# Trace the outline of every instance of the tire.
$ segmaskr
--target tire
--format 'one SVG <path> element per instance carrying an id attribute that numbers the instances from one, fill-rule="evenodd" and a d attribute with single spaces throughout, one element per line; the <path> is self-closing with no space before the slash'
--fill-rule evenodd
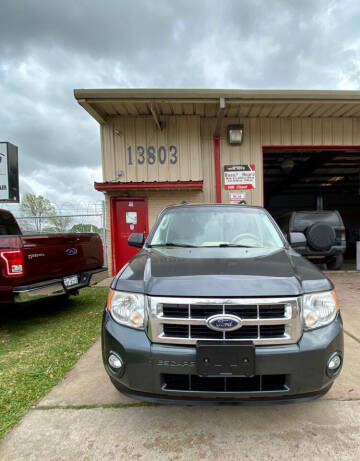
<path id="1" fill-rule="evenodd" d="M 318 251 L 325 251 L 330 249 L 334 245 L 336 237 L 335 231 L 330 225 L 323 223 L 315 223 L 309 227 L 306 231 L 307 243 L 313 250 Z"/>
<path id="2" fill-rule="evenodd" d="M 330 270 L 339 270 L 342 268 L 343 262 L 343 255 L 341 254 L 337 255 L 335 255 L 337 256 L 327 263 L 327 268 Z"/>

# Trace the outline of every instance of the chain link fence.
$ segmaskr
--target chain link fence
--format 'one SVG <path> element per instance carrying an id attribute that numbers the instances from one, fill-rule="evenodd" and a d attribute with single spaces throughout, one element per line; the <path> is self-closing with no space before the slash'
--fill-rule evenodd
<path id="1" fill-rule="evenodd" d="M 51 214 L 47 213 L 35 215 L 22 211 L 18 204 L 8 204 L 0 203 L 0 208 L 9 210 L 15 217 L 20 227 L 23 234 L 79 233 L 84 232 L 94 232 L 99 234 L 102 240 L 104 247 L 104 258 L 106 258 L 107 252 L 107 248 L 105 224 L 105 204 L 103 200 L 102 202 L 88 203 L 84 202 L 74 203 L 51 204 L 54 211 Z"/>

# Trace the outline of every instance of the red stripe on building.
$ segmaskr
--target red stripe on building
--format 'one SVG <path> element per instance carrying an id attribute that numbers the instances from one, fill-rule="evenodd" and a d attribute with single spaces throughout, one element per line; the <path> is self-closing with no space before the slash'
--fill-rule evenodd
<path id="1" fill-rule="evenodd" d="M 216 194 L 216 200 L 217 204 L 222 202 L 221 197 L 221 177 L 220 156 L 220 139 L 217 135 L 214 138 L 214 154 L 215 172 Z"/>
<path id="2" fill-rule="evenodd" d="M 159 182 L 153 181 L 155 182 L 105 182 L 101 183 L 95 182 L 94 184 L 94 188 L 99 191 L 110 190 L 118 190 L 151 189 L 166 189 L 170 190 L 175 189 L 180 189 L 203 190 L 203 181 L 169 181 Z"/>

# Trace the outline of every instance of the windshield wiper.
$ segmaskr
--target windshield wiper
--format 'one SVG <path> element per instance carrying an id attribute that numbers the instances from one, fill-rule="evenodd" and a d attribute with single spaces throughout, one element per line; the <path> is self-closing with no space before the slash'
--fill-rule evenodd
<path id="1" fill-rule="evenodd" d="M 260 248 L 258 247 L 251 246 L 238 244 L 229 243 L 222 243 L 217 246 L 219 247 L 232 247 L 249 248 Z"/>
<path id="2" fill-rule="evenodd" d="M 150 247 L 163 247 L 167 246 L 174 247 L 195 248 L 197 247 L 194 245 L 187 244 L 183 243 L 179 243 L 167 242 L 168 243 L 158 244 L 151 244 L 147 246 Z"/>

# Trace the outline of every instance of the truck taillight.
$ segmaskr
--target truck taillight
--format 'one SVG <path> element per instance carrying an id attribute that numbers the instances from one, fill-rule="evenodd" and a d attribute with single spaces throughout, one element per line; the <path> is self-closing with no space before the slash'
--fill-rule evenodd
<path id="1" fill-rule="evenodd" d="M 341 239 L 342 241 L 346 241 L 346 237 L 345 228 L 343 225 L 341 228 Z"/>
<path id="2" fill-rule="evenodd" d="M 20 276 L 24 275 L 25 271 L 24 263 L 23 250 L 6 250 L 4 251 L 0 251 L 0 257 L 5 263 L 5 276 Z"/>

